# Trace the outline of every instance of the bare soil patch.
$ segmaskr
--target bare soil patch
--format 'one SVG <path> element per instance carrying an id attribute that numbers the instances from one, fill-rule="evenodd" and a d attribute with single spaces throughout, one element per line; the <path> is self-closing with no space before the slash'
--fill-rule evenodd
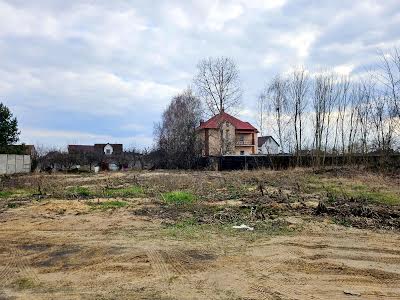
<path id="1" fill-rule="evenodd" d="M 154 173 L 119 173 L 110 177 L 106 175 L 90 176 L 90 182 L 76 175 L 45 178 L 49 187 L 55 181 L 59 191 L 46 190 L 47 197 L 39 199 L 33 196 L 1 198 L 3 208 L 0 215 L 0 299 L 11 299 L 286 299 L 400 299 L 399 205 L 382 203 L 368 199 L 337 197 L 332 201 L 327 191 L 314 186 L 315 180 L 305 181 L 306 176 L 315 176 L 328 182 L 339 182 L 344 178 L 329 174 L 316 175 L 302 170 L 291 173 L 261 171 L 257 172 L 207 173 L 162 172 Z M 145 194 L 138 197 L 126 196 L 103 196 L 104 185 L 123 190 L 139 184 Z M 192 193 L 196 202 L 172 204 L 164 201 L 160 194 L 177 190 Z M 67 198 L 62 195 L 71 186 L 81 186 L 82 181 L 86 183 L 92 193 L 89 197 Z M 386 178 L 379 181 L 380 187 L 389 187 L 394 195 L 399 189 Z M 232 229 L 232 224 L 254 226 L 254 231 L 241 231 Z M 11 187 L 20 189 L 28 184 L 18 177 L 19 185 Z M 18 201 L 22 204 L 16 207 L 7 205 Z M 264 196 L 259 189 L 261 183 Z"/>

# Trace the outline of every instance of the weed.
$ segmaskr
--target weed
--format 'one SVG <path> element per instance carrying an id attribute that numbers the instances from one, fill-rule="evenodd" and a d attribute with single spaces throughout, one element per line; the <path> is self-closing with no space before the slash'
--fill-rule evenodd
<path id="1" fill-rule="evenodd" d="M 204 239 L 210 236 L 210 234 L 212 231 L 212 226 L 208 224 L 199 224 L 196 220 L 192 218 L 188 218 L 177 222 L 174 224 L 167 225 L 165 229 L 167 235 L 178 239 L 182 238 L 187 239 L 197 239 L 199 238 Z"/>
<path id="2" fill-rule="evenodd" d="M 143 188 L 139 186 L 130 186 L 132 187 L 122 188 L 112 189 L 110 188 L 106 189 L 104 193 L 106 197 L 135 197 L 142 196 L 144 195 Z"/>
<path id="3" fill-rule="evenodd" d="M 92 202 L 88 204 L 94 209 L 99 209 L 103 210 L 120 208 L 124 207 L 128 205 L 128 203 L 124 201 L 106 201 L 97 203 Z"/>
<path id="4" fill-rule="evenodd" d="M 67 194 L 71 196 L 75 196 L 87 197 L 92 195 L 91 191 L 86 187 L 78 186 L 70 188 L 67 190 Z"/>
<path id="5" fill-rule="evenodd" d="M 0 198 L 7 198 L 11 196 L 12 195 L 14 194 L 10 191 L 0 191 Z"/>
<path id="6" fill-rule="evenodd" d="M 348 220 L 344 218 L 333 218 L 333 222 L 336 224 L 347 227 L 351 227 L 351 222 Z"/>
<path id="7" fill-rule="evenodd" d="M 0 191 L 0 198 L 8 198 L 13 197 L 11 198 L 20 197 L 26 197 L 32 195 L 32 190 L 26 189 L 18 188 L 16 189 L 8 190 L 4 191 Z"/>
<path id="8" fill-rule="evenodd" d="M 7 204 L 7 207 L 10 208 L 16 208 L 20 206 L 20 204 L 15 202 L 11 202 Z"/>
<path id="9" fill-rule="evenodd" d="M 181 191 L 175 191 L 171 192 L 162 194 L 163 198 L 167 203 L 174 204 L 188 204 L 193 203 L 196 199 L 194 195 L 189 192 Z"/>
<path id="10" fill-rule="evenodd" d="M 22 277 L 24 278 L 20 278 L 15 281 L 14 284 L 16 287 L 17 288 L 21 290 L 24 289 L 30 289 L 34 287 L 35 287 L 35 282 L 29 278 L 28 278 Z"/>
<path id="11" fill-rule="evenodd" d="M 370 185 L 355 183 L 352 181 L 344 181 L 331 178 L 330 179 L 322 178 L 318 180 L 314 177 L 307 177 L 307 187 L 309 192 L 327 192 L 328 202 L 332 203 L 339 199 L 352 199 L 365 200 L 371 202 L 393 205 L 400 204 L 400 195 L 384 186 Z"/>

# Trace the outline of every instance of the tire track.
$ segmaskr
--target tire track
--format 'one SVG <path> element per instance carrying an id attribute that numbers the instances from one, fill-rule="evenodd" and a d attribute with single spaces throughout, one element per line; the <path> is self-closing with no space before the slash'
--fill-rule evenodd
<path id="1" fill-rule="evenodd" d="M 0 271 L 0 285 L 3 286 L 7 285 L 19 278 L 27 278 L 36 284 L 40 282 L 37 274 L 34 269 L 30 266 L 29 262 L 26 257 L 21 250 L 19 250 L 17 246 L 11 244 L 8 250 L 8 260 L 7 262 Z"/>
<path id="2" fill-rule="evenodd" d="M 147 251 L 147 255 L 155 273 L 157 277 L 158 276 L 162 278 L 170 278 L 172 274 L 168 266 L 163 258 L 161 253 L 159 250 L 149 249 Z"/>
<path id="3" fill-rule="evenodd" d="M 174 250 L 176 251 L 167 252 L 165 251 L 161 252 L 161 256 L 163 257 L 165 261 L 172 269 L 174 274 L 179 275 L 185 274 L 189 273 L 189 271 L 185 265 L 178 257 L 185 257 L 185 254 L 178 250 Z M 186 256 L 187 259 L 189 257 L 187 256 Z"/>

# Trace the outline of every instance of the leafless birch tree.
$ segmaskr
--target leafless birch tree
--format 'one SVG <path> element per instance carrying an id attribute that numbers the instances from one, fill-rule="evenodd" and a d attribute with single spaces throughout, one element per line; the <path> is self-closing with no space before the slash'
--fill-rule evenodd
<path id="1" fill-rule="evenodd" d="M 285 126 L 287 122 L 285 119 L 285 113 L 287 109 L 287 96 L 288 86 L 287 81 L 279 76 L 276 76 L 266 88 L 264 94 L 268 103 L 269 110 L 274 117 L 276 125 L 278 137 L 282 153 L 284 151 L 284 147 L 285 141 L 284 132 Z"/>
<path id="2" fill-rule="evenodd" d="M 224 110 L 226 111 L 230 111 L 238 107 L 240 104 L 242 93 L 238 68 L 233 59 L 226 57 L 220 57 L 214 58 L 210 57 L 199 62 L 197 66 L 197 74 L 194 80 L 194 84 L 196 88 L 197 95 L 202 99 L 209 114 L 215 115 Z"/>
<path id="3" fill-rule="evenodd" d="M 309 90 L 309 77 L 306 72 L 303 68 L 293 71 L 288 81 L 288 105 L 292 115 L 294 133 L 295 141 L 295 151 L 297 159 L 297 166 L 300 162 L 300 154 L 302 149 L 303 137 L 303 113 L 306 108 L 308 104 L 308 99 L 307 94 Z"/>

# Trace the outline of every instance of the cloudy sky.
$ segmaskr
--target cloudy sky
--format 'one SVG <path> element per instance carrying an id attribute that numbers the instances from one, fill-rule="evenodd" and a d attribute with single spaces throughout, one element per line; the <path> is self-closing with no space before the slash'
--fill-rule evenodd
<path id="1" fill-rule="evenodd" d="M 172 96 L 191 84 L 198 60 L 210 56 L 228 56 L 233 58 L 239 66 L 244 92 L 242 118 L 252 122 L 255 101 L 263 86 L 273 75 L 301 65 L 312 71 L 332 69 L 345 74 L 356 74 L 375 67 L 378 61 L 377 52 L 400 45 L 400 4 L 398 0 L 371 1 L 367 0 L 341 1 L 238 0 L 232 1 L 203 0 L 195 1 L 130 1 L 16 0 L 0 1 L 0 100 L 11 108 L 19 120 L 22 142 L 38 144 L 64 146 L 69 143 L 120 142 L 139 147 L 152 145 L 153 123 L 157 121 Z"/>

